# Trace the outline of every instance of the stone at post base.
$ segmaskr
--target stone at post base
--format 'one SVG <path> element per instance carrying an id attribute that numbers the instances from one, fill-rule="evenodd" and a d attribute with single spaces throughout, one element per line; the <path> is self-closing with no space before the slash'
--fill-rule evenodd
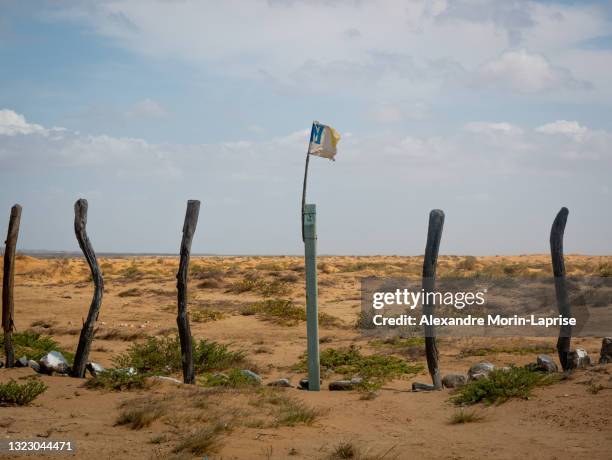
<path id="1" fill-rule="evenodd" d="M 413 383 L 412 384 L 412 391 L 414 392 L 433 391 L 436 389 L 434 385 L 430 384 L 427 384 L 415 382 Z"/>
<path id="2" fill-rule="evenodd" d="M 471 366 L 468 372 L 468 378 L 470 381 L 485 378 L 496 368 L 492 363 L 486 362 L 481 362 Z"/>
<path id="3" fill-rule="evenodd" d="M 586 350 L 579 348 L 575 350 L 569 352 L 567 356 L 568 362 L 568 369 L 574 370 L 575 369 L 583 369 L 591 365 L 591 361 Z"/>
<path id="4" fill-rule="evenodd" d="M 28 360 L 26 356 L 25 355 L 17 359 L 16 359 L 14 363 L 14 367 L 20 368 L 23 367 L 28 367 Z"/>
<path id="5" fill-rule="evenodd" d="M 42 374 L 43 373 L 51 375 L 52 373 L 65 374 L 69 373 L 69 367 L 68 363 L 61 353 L 57 351 L 51 351 L 46 355 L 39 360 L 39 363 Z"/>
<path id="6" fill-rule="evenodd" d="M 92 377 L 95 377 L 101 373 L 105 372 L 105 368 L 100 365 L 100 364 L 93 362 L 88 362 L 86 366 L 86 370 L 90 373 Z"/>
<path id="7" fill-rule="evenodd" d="M 35 372 L 40 373 L 41 371 L 40 365 L 36 361 L 32 360 L 29 360 L 28 363 L 29 367 L 31 367 Z"/>
<path id="8" fill-rule="evenodd" d="M 602 344 L 600 354 L 599 363 L 601 364 L 612 363 L 612 337 L 606 337 L 602 339 Z"/>
<path id="9" fill-rule="evenodd" d="M 548 373 L 553 373 L 558 372 L 558 365 L 554 362 L 553 358 L 547 355 L 541 354 L 537 356 L 537 365 L 536 369 Z"/>
<path id="10" fill-rule="evenodd" d="M 276 380 L 275 380 L 268 383 L 267 386 L 276 387 L 282 387 L 287 388 L 292 387 L 292 385 L 289 379 L 285 378 L 281 378 Z"/>
<path id="11" fill-rule="evenodd" d="M 307 377 L 303 379 L 302 378 L 299 382 L 298 388 L 300 389 L 307 390 L 309 389 L 309 385 Z M 319 382 L 322 383 L 322 380 Z"/>
<path id="12" fill-rule="evenodd" d="M 448 374 L 443 377 L 442 381 L 442 385 L 446 388 L 458 388 L 466 384 L 468 380 L 468 376 L 464 374 Z"/>

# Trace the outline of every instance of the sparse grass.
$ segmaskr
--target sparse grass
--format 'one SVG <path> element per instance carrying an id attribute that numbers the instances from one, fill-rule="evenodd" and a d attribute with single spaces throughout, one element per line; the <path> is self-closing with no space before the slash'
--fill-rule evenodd
<path id="1" fill-rule="evenodd" d="M 116 391 L 139 389 L 143 389 L 149 386 L 145 379 L 147 375 L 139 374 L 131 375 L 126 371 L 118 369 L 109 369 L 86 381 L 85 386 L 90 389 L 100 389 Z"/>
<path id="2" fill-rule="evenodd" d="M 241 388 L 253 386 L 259 386 L 260 382 L 242 372 L 240 369 L 231 369 L 228 373 L 204 374 L 199 380 L 199 384 L 208 387 L 218 387 Z"/>
<path id="3" fill-rule="evenodd" d="M 261 319 L 265 321 L 269 321 L 286 326 L 296 326 L 302 321 L 306 321 L 306 312 L 304 308 L 293 303 L 293 301 L 286 299 L 275 298 L 273 299 L 267 299 L 253 304 L 241 311 L 242 315 L 256 315 Z M 319 324 L 323 326 L 337 326 L 341 325 L 341 321 L 337 318 L 331 315 L 325 313 L 319 312 Z"/>
<path id="4" fill-rule="evenodd" d="M 424 345 L 425 341 L 424 337 L 410 337 L 404 338 L 395 336 L 385 339 L 375 339 L 370 341 L 370 345 L 376 347 L 404 348 L 409 347 L 416 346 L 420 346 Z"/>
<path id="5" fill-rule="evenodd" d="M 142 338 L 146 336 L 145 332 L 141 330 L 136 330 L 110 329 L 99 331 L 96 334 L 96 339 L 104 340 L 127 341 L 131 342 Z"/>
<path id="6" fill-rule="evenodd" d="M 193 322 L 202 323 L 210 322 L 219 320 L 225 317 L 224 313 L 216 310 L 208 309 L 201 310 L 195 310 L 190 313 L 190 318 Z"/>
<path id="7" fill-rule="evenodd" d="M 138 297 L 142 295 L 142 293 L 140 289 L 136 288 L 131 288 L 126 290 L 125 290 L 117 294 L 120 297 Z"/>
<path id="8" fill-rule="evenodd" d="M 16 405 L 21 406 L 29 404 L 47 389 L 47 386 L 41 381 L 37 379 L 30 379 L 25 383 L 21 384 L 12 379 L 9 382 L 0 384 L 0 406 Z"/>
<path id="9" fill-rule="evenodd" d="M 482 356 L 486 356 L 501 353 L 520 355 L 537 354 L 542 354 L 555 353 L 555 348 L 546 344 L 537 344 L 535 345 L 531 345 L 515 347 L 508 346 L 504 347 L 485 347 L 469 348 L 463 349 L 460 353 L 459 357 Z"/>
<path id="10" fill-rule="evenodd" d="M 216 451 L 219 446 L 219 437 L 225 432 L 229 430 L 229 425 L 219 422 L 214 425 L 199 429 L 181 441 L 181 443 L 175 447 L 174 452 L 178 453 L 183 451 L 187 451 L 196 455 L 205 455 Z"/>
<path id="11" fill-rule="evenodd" d="M 224 284 L 220 281 L 217 279 L 212 278 L 210 279 L 205 279 L 201 282 L 197 284 L 197 287 L 201 289 L 217 289 L 222 288 Z"/>
<path id="12" fill-rule="evenodd" d="M 153 403 L 152 403 L 136 408 L 129 408 L 122 411 L 119 415 L 114 425 L 126 425 L 135 431 L 149 426 L 156 420 L 165 414 L 164 408 Z"/>
<path id="13" fill-rule="evenodd" d="M 133 367 L 140 373 L 154 372 L 165 374 L 176 372 L 182 369 L 181 358 L 180 340 L 177 335 L 170 337 L 148 337 L 145 342 L 132 344 L 127 351 L 115 357 L 113 361 L 118 368 Z M 241 351 L 232 351 L 226 346 L 213 341 L 201 340 L 193 344 L 194 354 L 194 363 L 196 372 L 207 372 L 227 369 L 245 362 L 245 353 Z"/>
<path id="14" fill-rule="evenodd" d="M 456 396 L 450 398 L 454 403 L 460 405 L 465 405 L 475 404 L 482 401 L 486 404 L 500 404 L 511 398 L 517 398 L 528 399 L 532 391 L 535 387 L 548 385 L 557 382 L 559 377 L 553 374 L 544 374 L 539 372 L 535 372 L 525 368 L 512 367 L 508 370 L 495 370 L 490 373 L 488 377 L 478 380 L 470 382 L 458 389 Z"/>
<path id="15" fill-rule="evenodd" d="M 463 424 L 477 422 L 482 420 L 483 416 L 479 415 L 474 411 L 467 411 L 462 408 L 451 415 L 449 422 L 451 424 Z"/>
<path id="16" fill-rule="evenodd" d="M 477 259 L 473 256 L 465 256 L 461 261 L 456 264 L 456 268 L 462 270 L 471 271 L 475 269 L 476 267 Z"/>
<path id="17" fill-rule="evenodd" d="M 120 276 L 121 276 L 126 279 L 137 279 L 141 278 L 144 274 L 136 265 L 134 261 L 130 266 L 127 267 L 120 271 Z"/>
<path id="18" fill-rule="evenodd" d="M 251 278 L 245 278 L 230 285 L 227 291 L 236 294 L 240 294 L 246 292 L 253 292 L 267 298 L 287 295 L 291 289 L 286 282 L 276 279 L 270 282 L 259 278 L 249 279 Z"/>
<path id="19" fill-rule="evenodd" d="M 356 346 L 350 346 L 352 347 L 339 349 L 329 348 L 321 352 L 320 357 L 321 367 L 327 371 L 337 373 L 349 377 L 357 375 L 363 378 L 364 382 L 373 383 L 380 383 L 409 374 L 416 374 L 423 370 L 422 364 L 409 364 L 404 360 L 398 357 L 390 355 L 380 355 L 376 354 L 364 356 Z M 305 353 L 296 368 L 299 370 L 305 370 L 307 365 L 307 357 Z"/>
<path id="20" fill-rule="evenodd" d="M 330 460 L 334 460 L 355 459 L 358 454 L 358 449 L 352 443 L 348 442 L 342 442 L 335 447 L 332 453 L 329 458 Z"/>
<path id="21" fill-rule="evenodd" d="M 312 407 L 301 401 L 288 396 L 284 392 L 267 388 L 262 388 L 259 392 L 257 399 L 252 402 L 253 406 L 262 407 L 268 405 L 274 408 L 272 412 L 274 419 L 272 426 L 284 426 L 311 425 L 316 419 L 320 415 L 320 411 Z"/>

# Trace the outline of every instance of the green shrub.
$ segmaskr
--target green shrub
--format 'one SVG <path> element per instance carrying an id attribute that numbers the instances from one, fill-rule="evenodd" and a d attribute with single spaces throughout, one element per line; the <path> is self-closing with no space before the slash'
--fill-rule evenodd
<path id="1" fill-rule="evenodd" d="M 25 355 L 28 359 L 38 360 L 51 351 L 55 350 L 61 352 L 68 362 L 72 363 L 74 357 L 72 353 L 62 350 L 59 345 L 52 337 L 44 335 L 31 331 L 25 331 L 12 334 L 12 340 L 16 358 L 18 358 Z M 3 334 L 0 334 L 0 339 L 3 343 Z"/>
<path id="2" fill-rule="evenodd" d="M 321 367 L 325 370 L 347 376 L 352 376 L 357 375 L 363 378 L 365 382 L 373 381 L 376 382 L 384 382 L 408 374 L 415 374 L 423 370 L 423 366 L 419 364 L 410 365 L 404 360 L 398 357 L 390 355 L 376 355 L 378 354 L 364 356 L 357 347 L 352 346 L 340 349 L 329 348 L 321 352 L 320 357 L 320 361 Z M 301 360 L 297 367 L 298 371 L 307 369 L 307 356 L 305 353 L 301 358 Z"/>
<path id="3" fill-rule="evenodd" d="M 94 377 L 88 380 L 85 384 L 86 387 L 92 389 L 102 389 L 115 391 L 119 391 L 137 389 L 142 389 L 148 386 L 145 379 L 147 375 L 139 374 L 132 374 L 120 369 L 110 369 L 103 372 L 99 373 Z"/>
<path id="4" fill-rule="evenodd" d="M 530 396 L 533 389 L 538 386 L 542 386 L 551 384 L 557 381 L 559 377 L 552 374 L 546 374 L 529 370 L 525 368 L 512 367 L 507 370 L 494 370 L 485 378 L 470 382 L 458 389 L 456 396 L 450 398 L 454 403 L 459 405 L 464 404 L 474 404 L 482 401 L 486 404 L 500 404 L 511 398 L 521 398 L 526 399 Z"/>
<path id="5" fill-rule="evenodd" d="M 22 385 L 11 379 L 9 382 L 0 384 L 0 405 L 16 405 L 20 406 L 28 404 L 45 391 L 47 387 L 42 381 L 35 379 L 31 379 Z"/>
<path id="6" fill-rule="evenodd" d="M 182 367 L 180 341 L 179 336 L 169 337 L 148 337 L 145 342 L 132 344 L 127 351 L 115 357 L 113 361 L 116 366 L 121 368 L 133 367 L 140 373 L 152 372 L 166 374 L 180 371 Z M 201 340 L 197 343 L 194 339 L 193 344 L 194 364 L 196 372 L 223 370 L 245 362 L 245 353 L 241 351 L 232 351 L 225 345 L 213 341 Z"/>

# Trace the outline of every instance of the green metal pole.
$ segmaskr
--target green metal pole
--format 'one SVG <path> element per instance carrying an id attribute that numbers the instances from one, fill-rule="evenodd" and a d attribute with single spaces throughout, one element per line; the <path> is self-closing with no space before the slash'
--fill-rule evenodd
<path id="1" fill-rule="evenodd" d="M 306 293 L 307 315 L 307 343 L 308 365 L 308 391 L 320 391 L 320 366 L 319 353 L 318 320 L 317 279 L 316 246 L 317 237 L 316 232 L 316 204 L 306 204 L 304 208 L 304 225 L 303 225 L 305 249 Z"/>

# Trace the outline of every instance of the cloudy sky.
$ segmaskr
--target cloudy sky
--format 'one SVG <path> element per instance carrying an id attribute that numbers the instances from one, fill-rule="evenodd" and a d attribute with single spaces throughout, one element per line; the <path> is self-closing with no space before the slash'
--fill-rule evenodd
<path id="1" fill-rule="evenodd" d="M 304 158 L 311 120 L 332 124 L 342 135 L 336 162 L 312 158 L 309 201 L 318 203 L 319 252 L 338 254 L 421 254 L 424 249 L 428 211 L 443 208 L 446 219 L 441 251 L 448 254 L 516 254 L 548 252 L 548 231 L 560 206 L 570 208 L 565 251 L 612 255 L 612 7 L 609 2 L 454 0 L 247 0 L 201 1 L 197 0 L 36 1 L 0 1 L 0 232 L 5 233 L 11 204 L 24 206 L 19 247 L 29 249 L 77 250 L 72 227 L 74 201 L 81 197 L 89 199 L 89 234 L 97 251 L 177 252 L 187 198 L 203 201 L 193 248 L 196 252 L 232 254 L 301 254 L 299 211 Z"/>

